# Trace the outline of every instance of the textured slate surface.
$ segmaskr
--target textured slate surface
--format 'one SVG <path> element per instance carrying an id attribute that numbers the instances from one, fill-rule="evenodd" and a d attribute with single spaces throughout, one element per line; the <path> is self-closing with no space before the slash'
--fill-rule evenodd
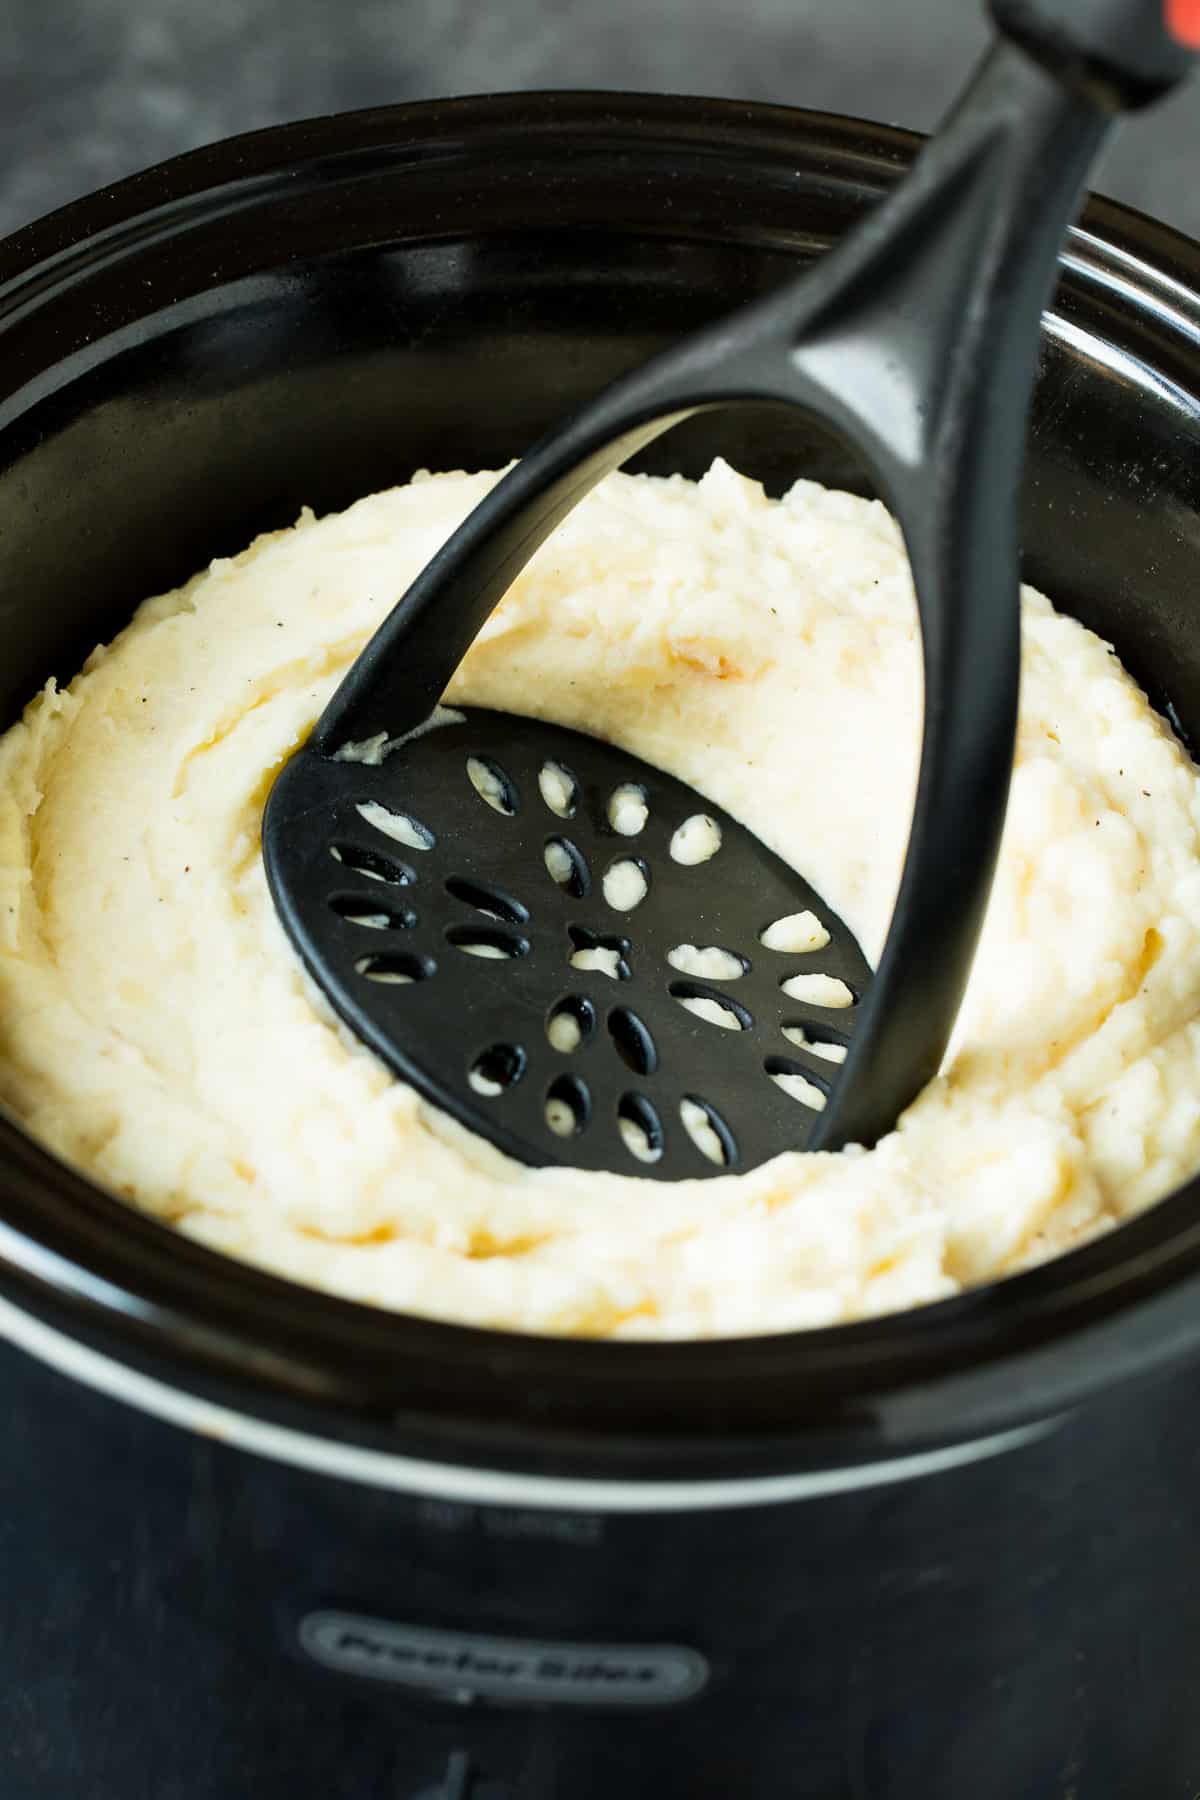
<path id="1" fill-rule="evenodd" d="M 980 0 L 595 0 L 202 0 L 0 0 L 0 233 L 146 164 L 221 136 L 315 113 L 451 93 L 563 86 L 715 93 L 845 111 L 923 128 L 931 127 L 985 38 Z M 1095 185 L 1200 236 L 1200 89 L 1196 88 L 1126 131 Z"/>

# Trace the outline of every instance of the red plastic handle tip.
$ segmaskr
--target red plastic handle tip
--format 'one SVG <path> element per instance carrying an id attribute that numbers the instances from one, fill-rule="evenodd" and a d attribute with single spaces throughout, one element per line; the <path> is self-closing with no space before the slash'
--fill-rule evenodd
<path id="1" fill-rule="evenodd" d="M 1200 0 L 1166 0 L 1166 21 L 1168 30 L 1184 46 L 1200 50 Z"/>

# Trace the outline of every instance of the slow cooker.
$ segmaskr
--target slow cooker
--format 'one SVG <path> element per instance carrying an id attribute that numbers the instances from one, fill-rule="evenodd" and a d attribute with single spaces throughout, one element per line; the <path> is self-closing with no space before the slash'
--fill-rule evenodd
<path id="1" fill-rule="evenodd" d="M 211 1253 L 102 1192 L 0 1121 L 0 1315 L 7 1442 L 0 1467 L 0 1794 L 7 1800 L 641 1800 L 767 1800 L 1192 1800 L 1200 1785 L 1200 1183 L 1055 1263 L 909 1314 L 809 1333 L 681 1344 L 575 1342 L 455 1327 L 345 1303 Z M 139 602 L 268 530 L 432 468 L 500 465 L 602 382 L 816 257 L 895 180 L 918 146 L 910 134 L 832 116 L 713 101 L 560 93 L 440 102 L 312 121 L 231 141 L 169 163 L 61 211 L 0 244 L 0 696 L 5 726 L 47 675 L 68 678 Z M 1200 742 L 1200 248 L 1147 219 L 1097 199 L 1072 237 L 1046 328 L 1024 503 L 1027 574 L 1115 647 L 1186 741 Z M 646 466 L 697 474 L 719 453 L 778 492 L 800 474 L 862 490 L 862 473 L 842 444 L 790 411 L 757 408 L 695 420 L 656 448 Z"/>

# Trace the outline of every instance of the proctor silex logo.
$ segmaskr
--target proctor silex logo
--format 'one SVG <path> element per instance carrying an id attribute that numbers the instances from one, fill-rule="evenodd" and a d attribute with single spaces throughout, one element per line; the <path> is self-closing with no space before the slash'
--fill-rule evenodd
<path id="1" fill-rule="evenodd" d="M 495 1637 L 410 1626 L 349 1613 L 323 1611 L 307 1614 L 299 1624 L 299 1644 L 314 1661 L 341 1673 L 385 1681 L 460 1702 L 479 1699 L 519 1704 L 563 1703 L 588 1706 L 647 1707 L 674 1705 L 697 1694 L 708 1680 L 708 1662 L 696 1651 L 678 1646 L 592 1644 Z"/>

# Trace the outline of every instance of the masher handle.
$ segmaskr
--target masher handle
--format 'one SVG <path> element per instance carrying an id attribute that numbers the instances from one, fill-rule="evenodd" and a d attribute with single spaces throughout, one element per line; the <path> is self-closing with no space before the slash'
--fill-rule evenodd
<path id="1" fill-rule="evenodd" d="M 1186 77 L 1200 48 L 1200 0 L 990 0 L 991 12 L 1000 31 L 1051 67 L 1057 76 L 1106 90 L 1115 106 L 1137 107 L 1157 98 Z"/>
<path id="2" fill-rule="evenodd" d="M 887 941 L 864 1002 L 852 1049 L 809 1141 L 810 1149 L 876 1142 L 940 1068 L 970 970 L 996 864 L 1013 756 L 1019 675 L 1018 501 L 1021 454 L 1039 347 L 1039 319 L 1053 289 L 1059 247 L 1093 157 L 1118 112 L 1168 88 L 1194 61 L 1167 27 L 1163 0 L 991 0 L 1005 37 L 907 178 L 801 278 L 678 346 L 606 391 L 512 469 L 433 558 L 355 664 L 317 724 L 309 750 L 334 756 L 347 740 L 402 736 L 426 718 L 487 617 L 546 537 L 599 480 L 677 422 L 707 410 L 749 402 L 792 402 L 824 420 L 857 449 L 903 529 L 916 589 L 923 642 L 925 698 L 921 759 L 910 839 Z M 1174 17 L 1191 18 L 1195 0 L 1170 0 Z"/>

